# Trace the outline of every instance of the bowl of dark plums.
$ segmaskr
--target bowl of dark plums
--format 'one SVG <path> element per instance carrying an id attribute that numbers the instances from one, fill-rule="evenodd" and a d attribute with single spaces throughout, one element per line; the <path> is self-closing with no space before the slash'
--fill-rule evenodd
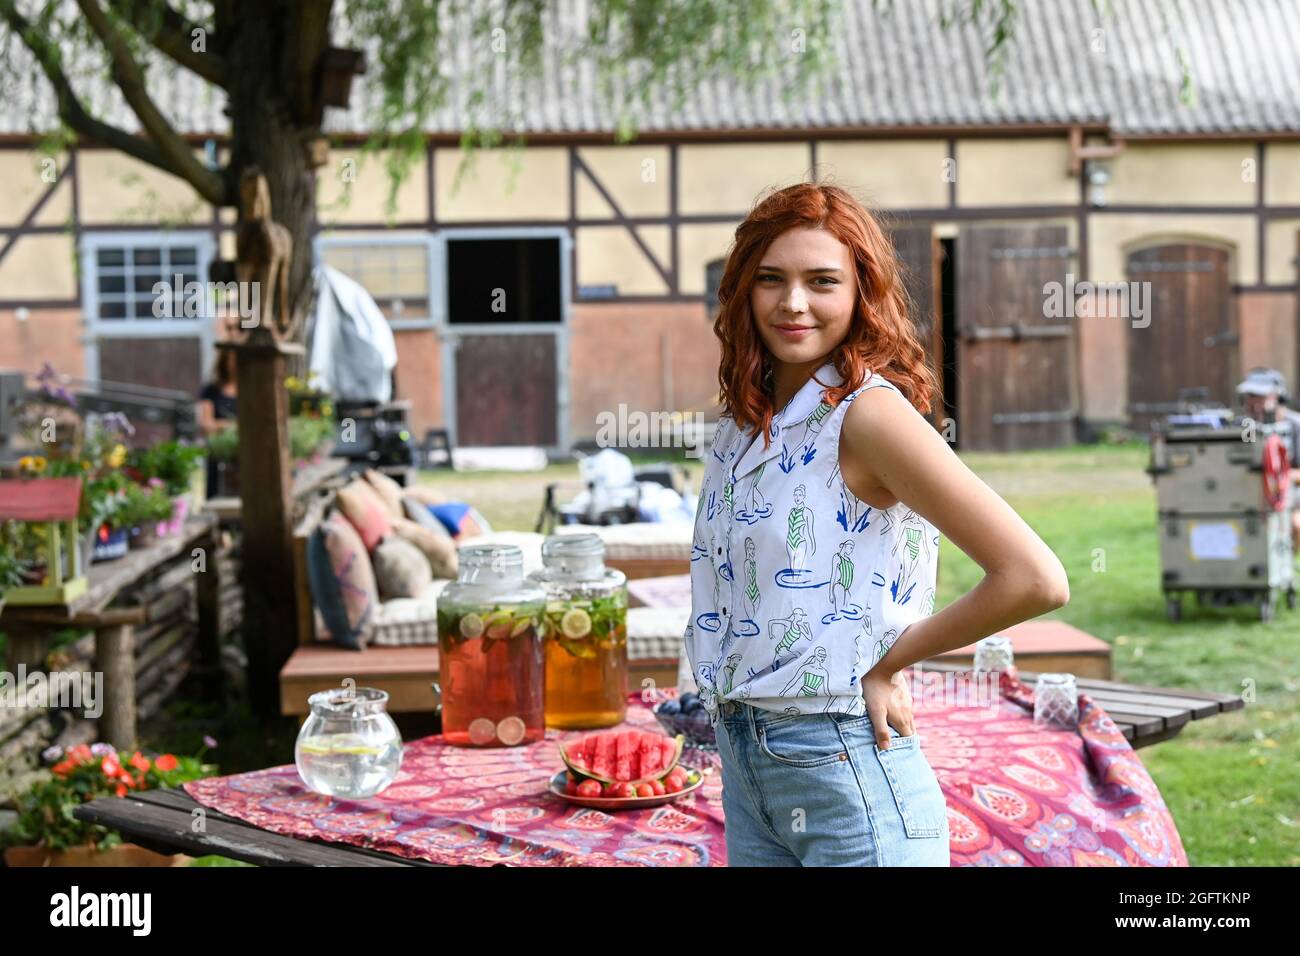
<path id="1" fill-rule="evenodd" d="M 688 692 L 676 697 L 668 698 L 655 705 L 652 711 L 660 724 L 670 735 L 683 734 L 689 746 L 701 749 L 716 749 L 716 736 L 707 711 L 696 693 Z"/>

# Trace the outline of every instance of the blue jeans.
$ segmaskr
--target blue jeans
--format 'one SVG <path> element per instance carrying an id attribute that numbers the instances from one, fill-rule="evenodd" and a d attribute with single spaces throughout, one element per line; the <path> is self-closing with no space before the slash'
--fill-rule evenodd
<path id="1" fill-rule="evenodd" d="M 946 805 L 938 780 L 920 749 L 920 735 L 903 736 L 890 726 L 891 744 L 880 752 L 869 716 L 852 717 L 840 714 L 788 715 L 725 700 L 715 729 L 722 766 L 726 846 L 729 866 L 950 866 Z"/>

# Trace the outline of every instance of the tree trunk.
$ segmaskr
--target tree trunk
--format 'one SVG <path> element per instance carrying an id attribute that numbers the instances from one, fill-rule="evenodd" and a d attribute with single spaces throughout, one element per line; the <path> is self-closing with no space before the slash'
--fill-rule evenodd
<path id="1" fill-rule="evenodd" d="M 237 0 L 217 6 L 217 31 L 229 39 L 224 52 L 232 67 L 228 109 L 232 120 L 231 159 L 232 193 L 237 195 L 239 178 L 247 167 L 258 166 L 267 177 L 273 219 L 288 228 L 293 237 L 293 251 L 289 271 L 289 310 L 298 332 L 293 341 L 303 343 L 306 330 L 305 314 L 311 303 L 312 241 L 316 224 L 315 173 L 308 160 L 305 144 L 320 133 L 319 111 L 314 102 L 316 64 L 328 43 L 328 2 L 267 3 L 263 0 Z M 294 354 L 288 361 L 288 374 L 302 374 L 305 358 Z M 260 290 L 263 296 L 275 295 L 275 290 Z"/>
<path id="2" fill-rule="evenodd" d="M 250 343 L 239 350 L 241 493 L 244 530 L 244 637 L 248 655 L 248 684 L 253 710 L 267 718 L 279 714 L 278 674 L 295 647 L 297 612 L 294 587 L 285 373 L 301 374 L 305 360 L 301 349 L 292 348 L 305 338 L 305 315 L 311 296 L 312 241 L 315 224 L 315 177 L 304 145 L 319 133 L 320 111 L 314 101 L 317 62 L 328 43 L 329 0 L 301 0 L 295 3 L 267 3 L 263 0 L 229 0 L 216 6 L 218 35 L 226 37 L 223 50 L 230 64 L 229 108 L 232 128 L 230 171 L 234 196 L 243 172 L 254 165 L 263 172 L 269 188 L 272 219 L 289 229 L 294 243 L 288 273 L 288 303 L 274 302 L 275 312 L 292 316 L 291 326 L 299 331 L 288 349 Z M 275 296 L 275 289 L 261 289 L 261 297 Z M 259 339 L 270 330 L 258 329 Z"/>

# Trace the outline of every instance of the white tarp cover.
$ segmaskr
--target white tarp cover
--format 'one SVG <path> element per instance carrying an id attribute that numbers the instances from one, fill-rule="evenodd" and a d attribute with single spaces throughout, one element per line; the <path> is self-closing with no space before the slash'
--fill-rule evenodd
<path id="1" fill-rule="evenodd" d="M 317 375 L 322 387 L 337 400 L 387 402 L 392 398 L 392 372 L 397 362 L 397 352 L 391 327 L 372 297 L 360 284 L 336 269 L 320 264 L 315 271 L 318 293 L 314 317 L 309 368 Z"/>

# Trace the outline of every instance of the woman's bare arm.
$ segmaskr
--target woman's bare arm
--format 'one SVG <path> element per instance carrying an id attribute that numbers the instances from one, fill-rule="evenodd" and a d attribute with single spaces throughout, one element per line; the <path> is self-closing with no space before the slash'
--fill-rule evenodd
<path id="1" fill-rule="evenodd" d="M 1059 559 L 1002 498 L 971 472 L 936 431 L 903 397 L 889 389 L 879 388 L 862 392 L 845 413 L 840 442 L 841 468 L 851 491 L 868 502 L 898 499 L 927 520 L 984 569 L 985 576 L 976 587 L 940 611 L 907 627 L 874 669 L 890 676 L 917 662 L 972 643 L 1012 625 L 1065 605 L 1069 599 L 1068 579 Z"/>

